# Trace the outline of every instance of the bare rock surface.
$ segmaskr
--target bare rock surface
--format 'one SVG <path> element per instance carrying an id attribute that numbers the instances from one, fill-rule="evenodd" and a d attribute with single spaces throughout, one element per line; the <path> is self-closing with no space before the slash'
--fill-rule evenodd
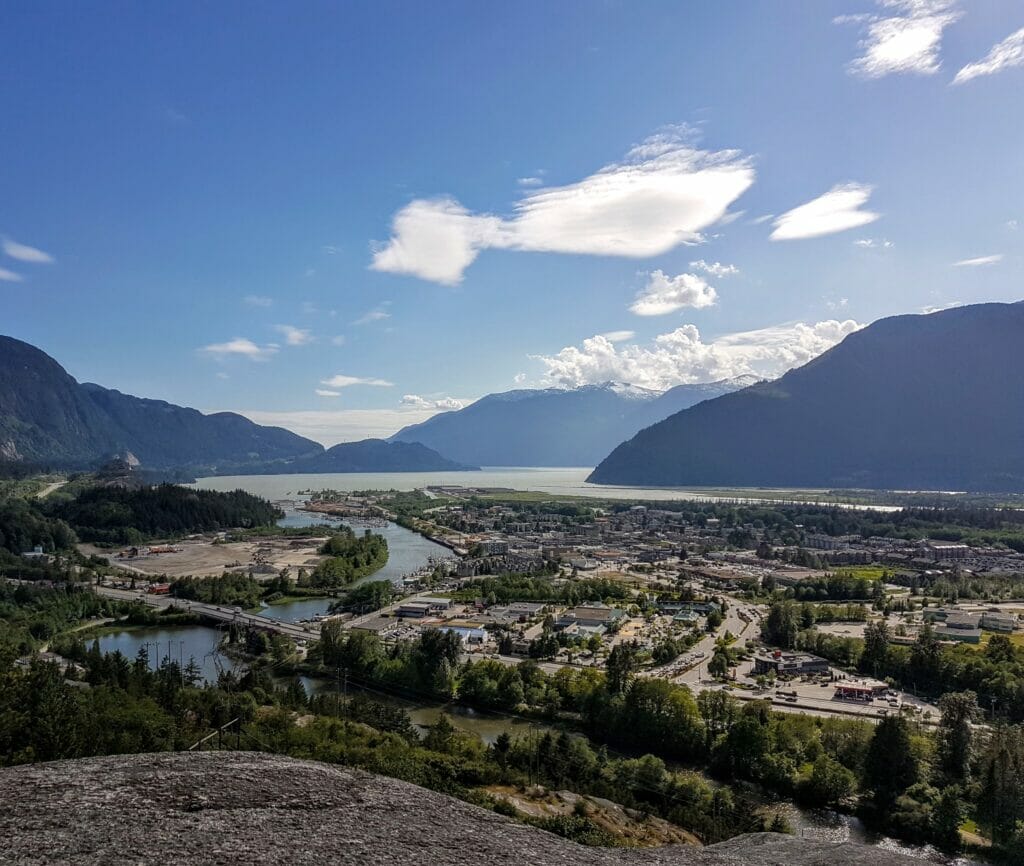
<path id="1" fill-rule="evenodd" d="M 560 866 L 684 866 L 784 866 L 906 866 L 921 862 L 868 847 L 807 842 L 770 833 L 746 836 L 704 849 L 682 845 L 653 849 L 590 849 L 452 798 L 402 782 L 342 767 L 259 753 L 214 752 L 118 756 L 30 765 L 0 770 L 0 863 L 39 864 L 255 864 L 349 864 L 419 866 L 556 864 Z"/>

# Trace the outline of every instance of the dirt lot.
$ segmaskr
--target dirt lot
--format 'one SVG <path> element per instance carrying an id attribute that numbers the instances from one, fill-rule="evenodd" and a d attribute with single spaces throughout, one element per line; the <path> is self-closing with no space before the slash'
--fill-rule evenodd
<path id="1" fill-rule="evenodd" d="M 254 568 L 258 579 L 264 571 L 268 577 L 288 566 L 294 574 L 301 565 L 311 569 L 322 559 L 316 552 L 323 539 L 296 539 L 283 537 L 276 539 L 214 544 L 212 538 L 195 539 L 152 546 L 174 548 L 174 552 L 146 553 L 149 547 L 141 546 L 139 556 L 129 556 L 130 550 L 102 550 L 90 545 L 79 545 L 79 550 L 86 555 L 97 555 L 107 558 L 112 564 L 140 574 L 172 577 L 220 575 L 226 571 Z"/>

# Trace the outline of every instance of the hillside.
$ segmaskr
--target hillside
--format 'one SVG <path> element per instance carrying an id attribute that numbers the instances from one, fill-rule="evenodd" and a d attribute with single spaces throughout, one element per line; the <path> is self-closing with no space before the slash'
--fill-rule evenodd
<path id="1" fill-rule="evenodd" d="M 419 443 L 393 442 L 377 439 L 367 439 L 358 441 L 338 444 L 321 453 L 298 458 L 253 466 L 250 472 L 259 474 L 421 472 L 473 470 L 479 468 L 450 460 L 433 450 Z"/>
<path id="2" fill-rule="evenodd" d="M 755 379 L 743 378 L 705 384 L 681 385 L 664 393 L 617 383 L 608 383 L 569 389 L 518 390 L 488 395 L 461 410 L 443 413 L 399 431 L 390 441 L 419 442 L 459 462 L 489 466 L 593 466 L 617 444 L 649 425 L 693 404 L 750 385 Z"/>
<path id="3" fill-rule="evenodd" d="M 1024 490 L 1024 380 L 1018 375 L 1024 354 L 1024 303 L 970 305 L 926 315 L 907 315 L 883 319 L 847 337 L 841 344 L 776 381 L 764 383 L 691 407 L 645 430 L 615 449 L 593 472 L 589 481 L 610 484 L 680 486 L 695 485 L 967 490 L 1011 492 Z"/>
<path id="4" fill-rule="evenodd" d="M 189 466 L 219 469 L 255 462 L 279 460 L 324 452 L 322 445 L 280 428 L 260 426 L 233 412 L 208 415 L 161 401 L 138 398 L 92 384 L 80 384 L 51 357 L 31 345 L 9 337 L 0 337 L 0 459 L 74 468 L 87 467 L 116 453 L 131 451 L 147 469 L 159 469 Z"/>
<path id="5" fill-rule="evenodd" d="M 498 866 L 713 866 L 818 866 L 838 862 L 854 866 L 906 866 L 921 862 L 874 847 L 810 842 L 793 837 L 768 834 L 744 836 L 705 848 L 680 845 L 646 849 L 588 848 L 449 797 L 407 783 L 337 766 L 250 752 L 196 752 L 107 757 L 19 766 L 0 770 L 0 833 L 5 841 L 0 860 L 28 864 L 74 863 L 82 866 L 147 863 L 200 864 L 376 864 L 380 866 L 445 866 L 470 862 Z"/>

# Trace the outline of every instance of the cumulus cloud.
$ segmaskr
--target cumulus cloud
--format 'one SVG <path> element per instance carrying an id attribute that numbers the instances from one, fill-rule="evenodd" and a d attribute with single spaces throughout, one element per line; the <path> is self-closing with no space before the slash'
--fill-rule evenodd
<path id="1" fill-rule="evenodd" d="M 869 78 L 878 78 L 898 73 L 935 74 L 940 68 L 941 43 L 944 29 L 962 17 L 955 0 L 878 0 L 878 5 L 894 14 L 858 16 L 845 16 L 835 19 L 837 23 L 857 23 L 863 28 L 864 38 L 858 43 L 863 52 L 847 66 L 851 74 Z"/>
<path id="2" fill-rule="evenodd" d="M 696 261 L 690 262 L 690 267 L 708 274 L 713 277 L 721 278 L 738 274 L 739 270 L 736 266 L 729 264 L 723 264 L 719 262 L 715 262 L 709 263 L 702 259 Z"/>
<path id="3" fill-rule="evenodd" d="M 685 273 L 672 277 L 658 269 L 648 274 L 647 284 L 640 291 L 629 308 L 634 314 L 642 316 L 654 316 L 667 314 L 688 307 L 700 309 L 711 306 L 717 301 L 717 292 L 702 278 L 694 274 Z"/>
<path id="4" fill-rule="evenodd" d="M 289 325 L 282 324 L 275 326 L 275 329 L 284 336 L 285 342 L 288 346 L 302 346 L 313 342 L 313 337 L 309 329 L 302 329 Z"/>
<path id="5" fill-rule="evenodd" d="M 1021 28 L 993 47 L 983 59 L 966 65 L 960 69 L 953 80 L 952 84 L 960 84 L 980 76 L 991 75 L 1006 69 L 1024 65 L 1024 28 Z"/>
<path id="6" fill-rule="evenodd" d="M 359 385 L 383 387 L 392 387 L 393 383 L 384 379 L 369 377 L 370 378 L 348 376 L 342 374 L 338 374 L 334 376 L 320 381 L 320 384 L 332 389 L 336 389 Z"/>
<path id="7" fill-rule="evenodd" d="M 210 344 L 200 349 L 201 352 L 221 360 L 232 357 L 239 357 L 254 361 L 265 361 L 277 353 L 279 347 L 275 344 L 269 344 L 261 346 L 246 338 L 237 337 L 226 342 Z"/>
<path id="8" fill-rule="evenodd" d="M 953 263 L 953 267 L 973 267 L 993 265 L 999 263 L 1003 258 L 1003 254 L 993 254 L 989 255 L 960 260 Z"/>
<path id="9" fill-rule="evenodd" d="M 548 384 L 571 387 L 608 381 L 621 381 L 656 390 L 665 390 L 679 384 L 712 381 L 743 375 L 774 377 L 819 355 L 862 326 L 853 320 L 828 320 L 810 324 L 796 323 L 726 335 L 706 343 L 695 326 L 688 324 L 656 337 L 650 344 L 617 346 L 602 336 L 591 337 L 578 346 L 565 347 L 554 355 L 537 357 L 546 366 L 545 379 Z"/>
<path id="10" fill-rule="evenodd" d="M 836 233 L 868 224 L 878 219 L 880 214 L 860 209 L 867 203 L 873 188 L 867 185 L 856 183 L 838 184 L 824 194 L 783 214 L 773 221 L 774 229 L 770 236 L 771 240 L 785 240 L 811 238 Z"/>
<path id="11" fill-rule="evenodd" d="M 328 398 L 335 398 L 341 396 L 341 392 L 336 390 L 322 389 L 319 388 L 314 390 L 317 396 Z"/>
<path id="12" fill-rule="evenodd" d="M 465 404 L 463 401 L 450 397 L 443 397 L 436 399 L 413 394 L 406 394 L 401 399 L 401 404 L 404 406 L 421 409 L 434 409 L 442 411 L 449 411 L 462 409 Z"/>
<path id="13" fill-rule="evenodd" d="M 623 342 L 631 339 L 635 336 L 635 332 L 631 330 L 617 330 L 604 333 L 601 336 L 613 343 Z"/>
<path id="14" fill-rule="evenodd" d="M 248 295 L 243 300 L 245 304 L 253 307 L 264 308 L 270 308 L 273 304 L 273 299 L 264 296 Z"/>
<path id="15" fill-rule="evenodd" d="M 40 249 L 20 243 L 8 237 L 4 237 L 0 243 L 5 254 L 9 257 L 22 262 L 36 264 L 46 264 L 54 262 L 54 257 Z"/>
<path id="16" fill-rule="evenodd" d="M 17 273 L 4 268 L 0 268 L 0 281 L 17 282 L 21 282 L 23 278 L 21 275 Z"/>
<path id="17" fill-rule="evenodd" d="M 375 250 L 371 267 L 379 271 L 408 274 L 443 284 L 458 284 L 471 263 L 486 248 L 643 258 L 661 254 L 679 245 L 702 242 L 702 231 L 723 219 L 729 207 L 754 181 L 755 173 L 750 161 L 736 150 L 713 152 L 693 147 L 685 130 L 675 129 L 653 137 L 632 149 L 623 162 L 612 164 L 574 184 L 536 189 L 524 194 L 509 217 L 472 213 L 452 197 L 415 200 L 400 210 L 393 219 L 391 239 Z"/>

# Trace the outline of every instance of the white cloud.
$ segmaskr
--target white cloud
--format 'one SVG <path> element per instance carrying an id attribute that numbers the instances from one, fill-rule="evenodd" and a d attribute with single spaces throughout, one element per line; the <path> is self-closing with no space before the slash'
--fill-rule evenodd
<path id="1" fill-rule="evenodd" d="M 332 346 L 340 347 L 344 345 L 346 341 L 346 337 L 343 335 L 337 335 L 332 337 L 330 342 Z"/>
<path id="2" fill-rule="evenodd" d="M 333 398 L 342 396 L 340 391 L 324 389 L 318 389 L 315 389 L 315 394 L 320 397 Z"/>
<path id="3" fill-rule="evenodd" d="M 4 237 L 0 243 L 5 254 L 9 257 L 25 263 L 40 264 L 54 263 L 54 257 L 41 250 L 18 242 L 8 237 Z"/>
<path id="4" fill-rule="evenodd" d="M 854 245 L 866 249 L 888 249 L 893 247 L 894 243 L 887 239 L 862 238 L 853 241 Z"/>
<path id="5" fill-rule="evenodd" d="M 541 177 L 533 176 L 526 177 L 521 177 L 516 180 L 517 184 L 522 187 L 537 187 L 542 186 L 544 182 Z"/>
<path id="6" fill-rule="evenodd" d="M 244 303 L 250 306 L 262 308 L 270 308 L 273 304 L 273 299 L 265 296 L 248 295 L 243 299 Z"/>
<path id="7" fill-rule="evenodd" d="M 342 248 L 338 245 L 329 244 L 322 246 L 322 251 L 328 255 L 336 255 L 342 251 Z"/>
<path id="8" fill-rule="evenodd" d="M 17 282 L 21 282 L 23 278 L 21 275 L 17 273 L 4 268 L 0 268 L 0 281 Z"/>
<path id="9" fill-rule="evenodd" d="M 321 380 L 320 384 L 327 386 L 329 388 L 336 389 L 359 385 L 383 387 L 392 387 L 393 383 L 384 379 L 355 377 L 339 374 L 327 379 Z"/>
<path id="10" fill-rule="evenodd" d="M 215 374 L 216 378 L 224 380 L 230 379 L 230 376 L 227 372 L 220 371 Z"/>
<path id="11" fill-rule="evenodd" d="M 442 411 L 449 411 L 461 409 L 465 406 L 465 402 L 451 397 L 442 397 L 436 399 L 413 394 L 405 394 L 400 401 L 403 406 L 421 409 L 434 409 Z"/>
<path id="12" fill-rule="evenodd" d="M 940 304 L 927 306 L 920 309 L 923 314 L 929 314 L 961 306 L 963 306 L 963 302 L 959 301 L 951 301 Z"/>
<path id="13" fill-rule="evenodd" d="M 952 266 L 957 267 L 972 267 L 993 265 L 999 263 L 1003 258 L 1003 254 L 994 254 L 978 257 L 965 259 L 954 262 Z"/>
<path id="14" fill-rule="evenodd" d="M 650 316 L 664 315 L 686 307 L 705 308 L 713 305 L 717 299 L 717 292 L 702 278 L 694 274 L 685 273 L 672 277 L 659 270 L 655 270 L 648 275 L 648 283 L 637 294 L 636 298 L 629 308 L 635 315 Z"/>
<path id="15" fill-rule="evenodd" d="M 897 14 L 886 16 L 841 16 L 836 23 L 860 23 L 866 34 L 859 44 L 863 53 L 849 64 L 848 70 L 853 74 L 868 78 L 877 78 L 897 73 L 935 74 L 940 68 L 940 53 L 943 30 L 961 17 L 961 12 L 956 9 L 956 0 L 878 0 L 878 5 Z"/>
<path id="16" fill-rule="evenodd" d="M 777 217 L 774 221 L 774 230 L 770 236 L 771 240 L 785 240 L 811 238 L 843 231 L 871 223 L 879 218 L 880 214 L 860 209 L 867 203 L 873 188 L 867 185 L 855 183 L 838 184 L 824 194 Z"/>
<path id="17" fill-rule="evenodd" d="M 358 319 L 353 322 L 354 325 L 363 325 L 378 321 L 386 320 L 391 317 L 391 312 L 378 308 L 368 312 Z"/>
<path id="18" fill-rule="evenodd" d="M 774 218 L 775 214 L 765 214 L 751 220 L 750 223 L 752 225 L 757 225 L 765 223 L 769 221 Z"/>
<path id="19" fill-rule="evenodd" d="M 1005 227 L 1010 230 L 1015 231 L 1019 227 L 1019 223 L 1017 219 L 1011 219 L 1005 222 Z"/>
<path id="20" fill-rule="evenodd" d="M 261 346 L 246 338 L 237 337 L 227 342 L 211 344 L 203 347 L 199 351 L 221 360 L 231 357 L 240 357 L 255 361 L 265 361 L 278 352 L 278 347 L 275 343 Z"/>
<path id="21" fill-rule="evenodd" d="M 704 272 L 716 278 L 721 278 L 738 274 L 739 270 L 736 266 L 729 264 L 723 264 L 719 262 L 715 262 L 709 263 L 702 259 L 696 261 L 690 262 L 690 267 Z"/>
<path id="22" fill-rule="evenodd" d="M 591 337 L 578 346 L 565 347 L 554 355 L 537 357 L 546 366 L 545 381 L 549 384 L 571 387 L 608 381 L 620 381 L 656 390 L 664 390 L 679 384 L 713 381 L 745 374 L 774 377 L 819 355 L 862 326 L 853 320 L 829 320 L 811 324 L 797 323 L 726 335 L 710 342 L 703 340 L 696 326 L 689 324 L 657 337 L 648 345 L 633 344 L 617 347 L 602 336 Z"/>
<path id="23" fill-rule="evenodd" d="M 341 442 L 356 441 L 368 438 L 387 438 L 404 426 L 421 423 L 439 412 L 435 409 L 402 408 L 398 409 L 370 409 L 283 411 L 234 410 L 258 424 L 284 427 L 298 434 L 322 443 L 328 447 Z"/>
<path id="24" fill-rule="evenodd" d="M 285 342 L 288 346 L 300 346 L 307 345 L 314 340 L 309 329 L 302 329 L 289 325 L 281 324 L 275 326 L 275 329 L 284 336 Z"/>
<path id="25" fill-rule="evenodd" d="M 524 193 L 510 217 L 472 213 L 451 197 L 414 200 L 394 216 L 391 239 L 375 250 L 371 267 L 375 270 L 413 275 L 442 284 L 457 284 L 479 253 L 487 248 L 643 258 L 661 254 L 681 244 L 693 244 L 703 241 L 702 230 L 722 220 L 731 204 L 754 182 L 755 172 L 749 160 L 736 151 L 709 152 L 689 145 L 686 130 L 674 129 L 651 138 L 631 150 L 624 162 L 609 165 L 576 183 Z"/>
<path id="26" fill-rule="evenodd" d="M 1024 28 L 1021 28 L 993 47 L 983 60 L 968 64 L 959 70 L 951 84 L 960 84 L 980 76 L 995 74 L 1005 69 L 1016 67 L 1024 64 Z"/>
<path id="27" fill-rule="evenodd" d="M 602 336 L 610 342 L 614 343 L 623 342 L 631 339 L 635 336 L 635 332 L 631 330 L 617 330 L 602 334 Z"/>
<path id="28" fill-rule="evenodd" d="M 518 372 L 513 378 L 513 382 L 516 384 L 521 384 L 525 382 L 529 376 L 524 372 Z"/>

